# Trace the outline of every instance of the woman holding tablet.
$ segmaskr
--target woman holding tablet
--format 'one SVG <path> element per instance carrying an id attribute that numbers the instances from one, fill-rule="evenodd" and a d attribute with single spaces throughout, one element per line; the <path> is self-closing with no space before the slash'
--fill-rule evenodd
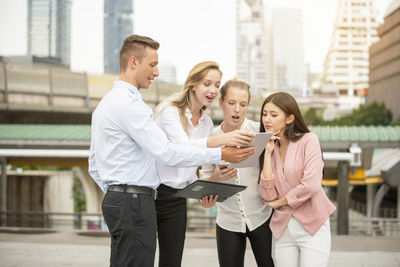
<path id="1" fill-rule="evenodd" d="M 209 137 L 213 127 L 213 122 L 204 111 L 214 100 L 218 96 L 222 73 L 217 63 L 210 61 L 206 61 L 198 64 L 192 68 L 186 80 L 182 91 L 179 95 L 171 97 L 159 105 L 156 110 L 156 120 L 172 142 L 202 147 L 217 147 L 226 145 L 233 146 L 241 146 L 249 144 L 253 138 L 254 134 L 246 131 L 237 131 L 222 135 Z M 159 256 L 159 266 L 180 266 L 183 252 L 186 228 L 186 199 L 174 196 L 176 192 L 199 178 L 196 174 L 197 167 L 183 168 L 166 166 L 157 162 L 158 173 L 162 182 L 158 189 L 158 196 L 156 202 L 158 230 Z M 236 170 L 225 169 L 215 173 L 214 176 L 223 179 L 236 175 Z"/>
<path id="2" fill-rule="evenodd" d="M 249 239 L 258 267 L 274 266 L 271 256 L 271 243 L 272 235 L 269 226 L 269 218 L 273 209 L 263 204 L 258 191 L 259 164 L 253 167 L 241 168 L 237 168 L 237 175 L 231 178 L 213 176 L 214 170 L 219 170 L 221 166 L 208 165 L 203 167 L 201 173 L 201 177 L 209 180 L 248 186 L 246 189 L 222 202 L 217 203 L 216 233 L 218 256 L 220 266 L 239 267 L 243 267 L 247 238 Z M 217 127 L 213 130 L 212 135 L 216 135 L 233 132 L 237 130 L 241 130 L 250 131 L 255 133 L 259 132 L 259 123 L 246 119 L 245 116 L 250 100 L 250 86 L 245 82 L 234 80 L 229 80 L 222 87 L 220 91 L 221 94 L 219 103 L 224 115 L 224 120 L 221 125 Z M 201 201 L 203 207 L 210 207 L 214 205 L 215 201 L 203 198 Z"/>

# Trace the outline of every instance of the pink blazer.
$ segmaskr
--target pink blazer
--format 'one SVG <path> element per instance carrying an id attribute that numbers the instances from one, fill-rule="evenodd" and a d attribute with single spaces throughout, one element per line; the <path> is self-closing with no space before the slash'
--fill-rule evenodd
<path id="1" fill-rule="evenodd" d="M 274 150 L 271 156 L 272 166 L 272 180 L 266 180 L 261 173 L 259 188 L 260 196 L 266 201 L 272 201 L 286 196 L 288 202 L 288 206 L 284 206 L 278 209 L 275 209 L 270 223 L 270 227 L 276 239 L 279 239 L 284 232 L 287 226 L 291 216 L 295 217 L 312 236 L 336 209 L 330 201 L 323 190 L 321 183 L 323 174 L 322 172 L 324 164 L 322 158 L 320 144 L 317 136 L 312 133 L 306 133 L 302 138 L 295 142 L 290 142 L 287 151 L 284 166 L 282 166 L 279 151 L 279 146 L 276 142 Z"/>

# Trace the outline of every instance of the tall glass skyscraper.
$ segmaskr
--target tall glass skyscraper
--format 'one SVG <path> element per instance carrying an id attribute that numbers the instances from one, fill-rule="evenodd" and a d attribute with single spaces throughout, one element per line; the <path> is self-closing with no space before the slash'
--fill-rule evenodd
<path id="1" fill-rule="evenodd" d="M 28 39 L 28 55 L 34 56 L 59 58 L 61 63 L 65 65 L 70 65 L 70 47 L 71 25 L 71 0 L 28 0 L 28 25 L 27 29 Z"/>
<path id="2" fill-rule="evenodd" d="M 119 52 L 122 43 L 125 38 L 133 33 L 133 22 L 132 18 L 133 10 L 133 5 L 132 0 L 104 0 L 104 72 L 109 73 L 119 73 Z"/>

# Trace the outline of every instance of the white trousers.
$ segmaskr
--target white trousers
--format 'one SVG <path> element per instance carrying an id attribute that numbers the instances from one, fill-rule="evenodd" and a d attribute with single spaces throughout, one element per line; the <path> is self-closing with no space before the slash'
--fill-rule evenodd
<path id="1" fill-rule="evenodd" d="M 320 267 L 327 266 L 328 264 L 331 247 L 331 239 L 330 224 L 329 217 L 327 220 L 314 235 L 312 235 L 306 231 L 302 225 L 292 216 L 283 235 L 277 240 L 273 237 L 272 246 L 272 256 L 276 267 Z"/>

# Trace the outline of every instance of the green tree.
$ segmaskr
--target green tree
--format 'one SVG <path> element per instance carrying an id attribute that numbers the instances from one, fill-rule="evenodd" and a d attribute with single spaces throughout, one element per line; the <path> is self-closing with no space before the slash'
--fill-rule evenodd
<path id="1" fill-rule="evenodd" d="M 304 120 L 307 125 L 319 125 L 323 123 L 322 115 L 318 114 L 320 113 L 318 109 L 311 107 L 304 112 L 303 117 Z"/>
<path id="2" fill-rule="evenodd" d="M 400 116 L 399 118 L 391 123 L 392 126 L 400 126 Z"/>
<path id="3" fill-rule="evenodd" d="M 387 109 L 384 104 L 380 104 L 376 102 L 374 102 L 368 105 L 362 105 L 357 109 L 352 112 L 352 114 L 341 117 L 331 121 L 327 121 L 323 122 L 324 125 L 328 125 L 351 126 L 359 126 L 363 125 L 368 126 L 376 126 L 381 125 L 385 126 L 390 124 L 392 119 L 392 114 L 391 110 Z"/>
<path id="4" fill-rule="evenodd" d="M 74 212 L 79 212 L 86 211 L 86 200 L 84 190 L 81 182 L 79 178 L 80 177 L 74 176 L 73 188 L 74 208 Z"/>

